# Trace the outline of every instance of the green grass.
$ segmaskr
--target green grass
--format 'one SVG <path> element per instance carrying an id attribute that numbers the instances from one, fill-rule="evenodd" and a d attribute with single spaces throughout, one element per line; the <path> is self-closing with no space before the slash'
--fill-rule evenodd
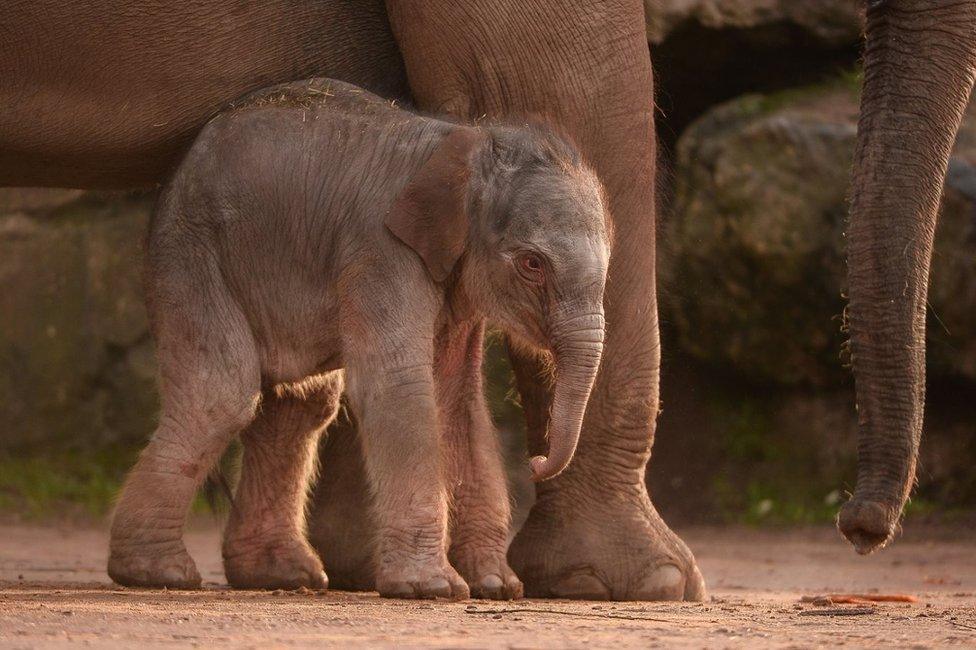
<path id="1" fill-rule="evenodd" d="M 135 462 L 139 449 L 128 449 L 102 450 L 92 453 L 61 453 L 54 455 L 0 455 L 0 512 L 13 513 L 30 521 L 72 515 L 99 519 L 110 512 L 126 474 Z M 195 513 L 205 513 L 213 510 L 204 494 L 197 496 L 191 509 Z M 218 507 L 221 498 L 218 493 Z"/>
<path id="2" fill-rule="evenodd" d="M 771 480 L 751 480 L 742 488 L 734 488 L 728 481 L 718 477 L 713 481 L 712 489 L 721 509 L 722 518 L 725 522 L 755 526 L 769 525 L 774 526 L 827 523 L 833 522 L 840 504 L 845 498 L 836 490 L 809 488 L 804 485 L 789 485 L 783 481 Z"/>
<path id="3" fill-rule="evenodd" d="M 70 514 L 91 518 L 102 518 L 109 513 L 127 472 L 139 450 L 131 449 L 114 453 L 68 454 L 52 457 L 15 458 L 8 455 L 0 456 L 0 512 L 13 513 L 29 520 L 51 519 Z M 839 491 L 777 476 L 750 479 L 744 486 L 734 484 L 720 472 L 712 481 L 711 491 L 720 507 L 722 521 L 755 526 L 777 526 L 807 524 L 824 524 L 833 522 L 840 504 L 847 497 Z M 960 509 L 952 510 L 917 495 L 906 506 L 906 517 L 926 517 L 937 515 L 948 520 L 972 511 Z M 222 462 L 223 470 L 233 481 L 238 451 L 235 447 L 226 454 Z M 195 500 L 191 510 L 195 514 L 211 513 L 215 508 L 202 493 Z M 755 440 L 741 440 L 738 449 L 750 455 L 756 451 Z M 227 504 L 218 489 L 216 511 L 226 510 Z"/>
<path id="4" fill-rule="evenodd" d="M 793 434 L 782 431 L 771 418 L 773 398 L 767 391 L 742 389 L 712 394 L 709 412 L 715 433 L 713 454 L 716 458 L 715 474 L 709 487 L 721 521 L 752 525 L 793 525 L 828 523 L 833 522 L 840 504 L 847 498 L 839 481 L 841 476 L 854 476 L 854 457 L 848 458 L 840 466 L 829 469 L 822 468 L 808 446 L 816 442 L 815 431 L 799 439 Z"/>
<path id="5" fill-rule="evenodd" d="M 120 486 L 127 468 L 135 458 L 136 451 L 130 450 L 122 453 L 101 452 L 96 454 L 62 454 L 55 456 L 12 457 L 8 455 L 0 456 L 0 509 L 15 512 L 28 518 L 39 518 L 66 510 L 76 511 L 91 516 L 100 516 L 107 513 Z"/>

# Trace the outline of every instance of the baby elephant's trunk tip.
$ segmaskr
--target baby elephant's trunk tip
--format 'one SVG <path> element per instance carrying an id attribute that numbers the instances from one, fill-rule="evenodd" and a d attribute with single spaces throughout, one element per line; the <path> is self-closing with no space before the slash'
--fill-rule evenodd
<path id="1" fill-rule="evenodd" d="M 572 458 L 572 452 L 564 458 L 557 458 L 551 455 L 549 457 L 543 456 L 534 456 L 529 463 L 531 468 L 533 481 L 540 482 L 553 478 L 562 472 L 568 465 Z"/>

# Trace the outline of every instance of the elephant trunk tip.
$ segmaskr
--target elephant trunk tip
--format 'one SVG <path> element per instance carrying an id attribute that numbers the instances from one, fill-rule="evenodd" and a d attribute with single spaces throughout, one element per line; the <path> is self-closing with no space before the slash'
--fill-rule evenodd
<path id="1" fill-rule="evenodd" d="M 890 541 L 894 534 L 897 524 L 897 509 L 888 507 L 878 502 L 855 496 L 842 507 L 838 517 L 837 524 L 840 531 L 854 547 L 858 554 L 866 555 L 882 548 Z"/>
<path id="2" fill-rule="evenodd" d="M 539 456 L 533 456 L 529 463 L 531 468 L 533 481 L 540 482 L 553 478 L 562 472 L 568 466 L 571 456 L 563 462 L 559 462 L 555 459 L 551 457 Z"/>

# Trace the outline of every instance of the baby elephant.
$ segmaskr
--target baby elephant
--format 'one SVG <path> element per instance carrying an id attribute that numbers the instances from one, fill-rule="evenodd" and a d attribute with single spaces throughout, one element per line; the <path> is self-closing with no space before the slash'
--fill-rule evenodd
<path id="1" fill-rule="evenodd" d="M 113 522 L 108 574 L 121 585 L 194 588 L 202 581 L 181 539 L 186 512 L 199 484 L 232 439 L 240 433 L 245 448 L 241 480 L 224 544 L 225 571 L 233 586 L 327 586 L 322 565 L 304 539 L 304 502 L 317 435 L 335 414 L 343 382 L 362 437 L 376 527 L 375 586 L 382 596 L 468 598 L 469 586 L 448 561 L 448 505 L 442 396 L 456 379 L 436 366 L 454 363 L 441 345 L 459 327 L 488 318 L 522 345 L 550 350 L 556 362 L 548 456 L 530 459 L 536 481 L 554 477 L 571 462 L 604 340 L 603 293 L 610 249 L 606 207 L 598 179 L 568 142 L 541 126 L 465 126 L 412 114 L 349 84 L 321 79 L 274 87 L 251 96 L 210 121 L 160 196 L 151 227 L 146 273 L 149 313 L 158 348 L 162 408 L 158 428 L 127 480 Z M 517 597 L 522 587 L 506 564 L 477 595 Z"/>

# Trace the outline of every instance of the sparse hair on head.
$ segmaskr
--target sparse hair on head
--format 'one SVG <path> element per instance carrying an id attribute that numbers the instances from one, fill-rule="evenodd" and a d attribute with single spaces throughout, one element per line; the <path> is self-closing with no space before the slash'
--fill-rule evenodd
<path id="1" fill-rule="evenodd" d="M 503 183 L 517 189 L 537 172 L 544 173 L 559 172 L 577 180 L 596 190 L 603 214 L 607 216 L 604 226 L 606 238 L 612 243 L 612 224 L 603 187 L 593 169 L 588 165 L 572 137 L 558 123 L 537 115 L 529 115 L 518 121 L 495 122 L 483 122 L 478 125 L 485 130 L 488 136 L 488 150 L 483 162 L 487 166 L 484 171 L 489 183 Z M 497 212 L 504 213 L 506 200 L 512 198 L 513 192 L 507 191 L 494 194 L 502 202 L 494 205 Z M 505 223 L 497 222 L 497 227 L 504 227 Z"/>
<path id="2" fill-rule="evenodd" d="M 534 163 L 539 166 L 550 167 L 555 164 L 566 171 L 578 169 L 585 165 L 582 156 L 572 137 L 557 123 L 542 116 L 533 114 L 516 121 L 483 124 L 489 133 L 494 156 L 503 163 L 508 162 L 515 164 L 524 169 Z"/>

